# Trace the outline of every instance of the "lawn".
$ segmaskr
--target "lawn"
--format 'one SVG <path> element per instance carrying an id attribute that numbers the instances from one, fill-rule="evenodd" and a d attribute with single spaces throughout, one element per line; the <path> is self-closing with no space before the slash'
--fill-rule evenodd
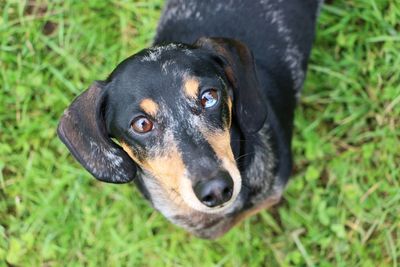
<path id="1" fill-rule="evenodd" d="M 55 129 L 61 114 L 71 101 L 95 79 L 104 79 L 119 61 L 145 47 L 151 43 L 163 3 L 159 0 L 145 1 L 38 1 L 1 0 L 0 8 L 0 266 L 352 266 L 400 266 L 400 1 L 391 0 L 337 0 L 323 8 L 305 85 L 296 115 L 293 149 L 295 157 L 294 174 L 279 208 L 261 213 L 245 221 L 217 241 L 199 240 L 169 223 L 140 197 L 133 185 L 112 185 L 98 182 L 77 163 L 57 137 Z"/>

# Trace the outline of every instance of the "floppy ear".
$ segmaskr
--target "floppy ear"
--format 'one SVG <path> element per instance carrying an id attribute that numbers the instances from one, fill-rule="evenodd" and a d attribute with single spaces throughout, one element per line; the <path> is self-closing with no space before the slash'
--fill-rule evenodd
<path id="1" fill-rule="evenodd" d="M 252 134 L 260 130 L 266 120 L 267 114 L 267 105 L 260 90 L 256 74 L 254 62 L 252 54 L 245 44 L 233 39 L 223 38 L 204 38 L 197 39 L 195 46 L 207 49 L 219 56 L 222 60 L 225 73 L 234 90 L 234 95 L 235 109 L 240 128 L 245 133 Z"/>
<path id="2" fill-rule="evenodd" d="M 97 179 L 105 182 L 114 183 L 125 183 L 131 181 L 135 177 L 137 168 L 135 164 L 125 151 L 111 140 L 107 133 L 104 120 L 104 113 L 106 102 L 106 96 L 100 82 L 95 82 L 87 90 L 77 97 L 69 107 L 65 111 L 58 126 L 57 133 L 60 138 L 70 151 L 75 158 Z"/>

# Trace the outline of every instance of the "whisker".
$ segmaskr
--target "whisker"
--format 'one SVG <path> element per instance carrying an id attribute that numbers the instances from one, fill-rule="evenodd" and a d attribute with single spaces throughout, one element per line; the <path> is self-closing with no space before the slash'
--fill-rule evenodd
<path id="1" fill-rule="evenodd" d="M 240 157 L 235 158 L 235 160 L 238 160 L 244 157 L 255 154 L 255 152 L 249 152 L 251 153 L 247 153 L 239 156 Z"/>

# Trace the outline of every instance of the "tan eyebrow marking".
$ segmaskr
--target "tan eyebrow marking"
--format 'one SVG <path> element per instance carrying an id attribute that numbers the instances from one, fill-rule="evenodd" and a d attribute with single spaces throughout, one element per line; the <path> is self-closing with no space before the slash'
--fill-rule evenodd
<path id="1" fill-rule="evenodd" d="M 143 111 L 152 116 L 155 117 L 159 109 L 158 105 L 156 102 L 149 98 L 145 98 L 140 102 L 140 106 L 143 110 Z"/>
<path id="2" fill-rule="evenodd" d="M 197 98 L 198 93 L 199 89 L 199 82 L 197 79 L 193 78 L 188 78 L 190 79 L 185 80 L 184 85 L 184 91 L 186 95 L 187 96 L 193 98 Z"/>

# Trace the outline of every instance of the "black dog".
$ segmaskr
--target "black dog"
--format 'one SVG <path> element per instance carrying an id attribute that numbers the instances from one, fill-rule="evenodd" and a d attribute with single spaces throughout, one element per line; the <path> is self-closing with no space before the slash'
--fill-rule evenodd
<path id="1" fill-rule="evenodd" d="M 76 99 L 64 113 L 58 129 L 59 136 L 79 162 L 94 176 L 99 180 L 112 183 L 124 183 L 134 180 L 141 191 L 154 207 L 174 223 L 201 237 L 214 238 L 226 232 L 237 222 L 249 215 L 278 202 L 291 171 L 291 142 L 295 104 L 303 83 L 314 34 L 315 23 L 321 0 L 257 0 L 253 1 L 169 0 L 166 6 L 158 28 L 154 46 L 138 53 L 120 63 L 105 81 L 96 82 Z"/>

